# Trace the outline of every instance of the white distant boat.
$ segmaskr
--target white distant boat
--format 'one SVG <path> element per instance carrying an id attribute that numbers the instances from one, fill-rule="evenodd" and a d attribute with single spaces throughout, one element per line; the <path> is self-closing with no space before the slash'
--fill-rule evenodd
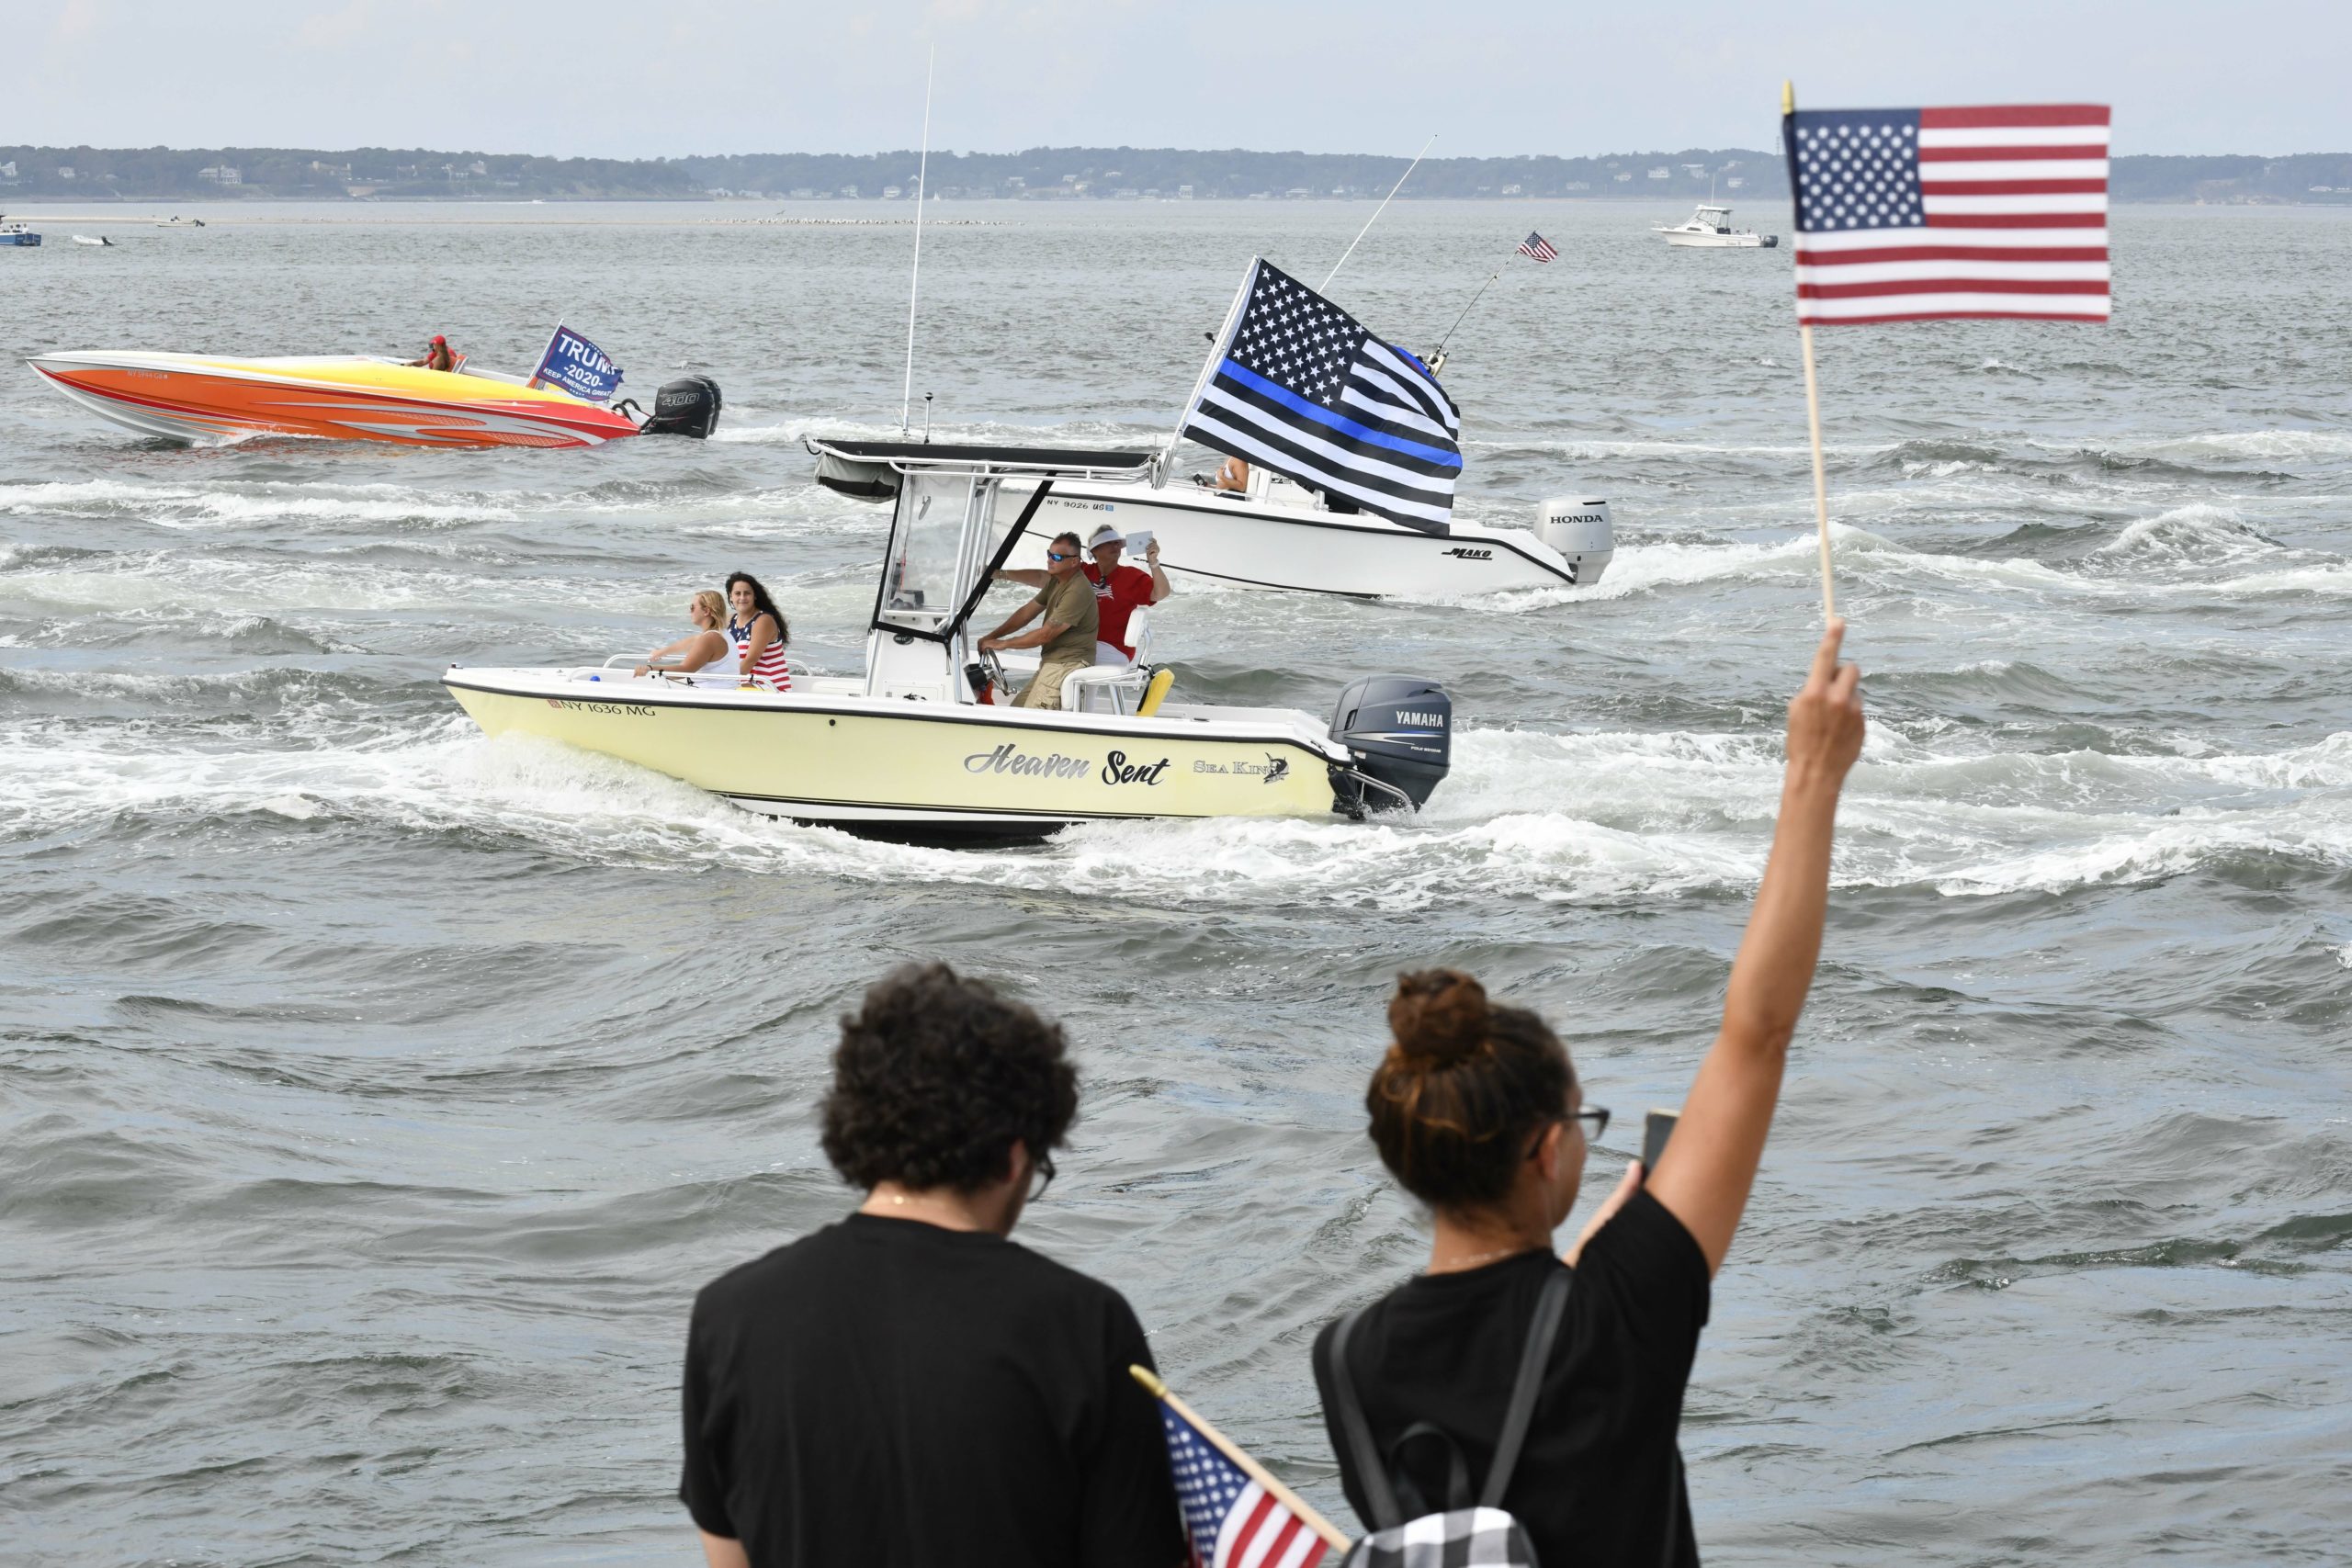
<path id="1" fill-rule="evenodd" d="M 107 238 L 74 233 L 72 237 L 73 243 L 79 245 L 96 247 L 112 247 L 113 242 Z"/>
<path id="2" fill-rule="evenodd" d="M 1778 235 L 1760 235 L 1752 230 L 1736 230 L 1730 226 L 1730 208 L 1701 203 L 1690 219 L 1679 225 L 1653 225 L 1653 231 L 1662 233 L 1670 246 L 1714 248 L 1770 248 L 1778 246 Z"/>
<path id="3" fill-rule="evenodd" d="M 1494 526 L 1456 518 L 1430 532 L 1364 512 L 1333 512 L 1327 497 L 1253 465 L 1247 491 L 1222 491 L 1202 483 L 1120 487 L 1085 480 L 1056 482 L 1035 522 L 1041 529 L 1068 527 L 1082 536 L 1104 522 L 1125 533 L 1148 530 L 1162 546 L 1162 564 L 1170 573 L 1227 586 L 1367 597 L 1442 597 L 1596 584 L 1614 557 L 1609 502 L 1573 496 L 1542 502 L 1532 528 Z M 1012 480 L 1001 490 L 1000 523 L 1010 523 L 1028 502 L 1035 486 Z"/>
<path id="4" fill-rule="evenodd" d="M 207 226 L 202 219 L 190 219 L 175 215 L 169 218 L 154 220 L 153 226 L 160 228 L 201 228 Z"/>

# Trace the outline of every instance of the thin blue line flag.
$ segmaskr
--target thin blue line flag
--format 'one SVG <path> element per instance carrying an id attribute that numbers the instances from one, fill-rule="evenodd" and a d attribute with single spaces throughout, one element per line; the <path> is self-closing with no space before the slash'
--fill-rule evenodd
<path id="1" fill-rule="evenodd" d="M 1458 412 L 1419 359 L 1374 337 L 1343 310 L 1260 258 L 1244 286 L 1243 303 L 1223 342 L 1212 352 L 1211 373 L 1182 422 L 1183 435 L 1321 491 L 1326 496 L 1425 532 L 1446 533 L 1461 465 Z"/>

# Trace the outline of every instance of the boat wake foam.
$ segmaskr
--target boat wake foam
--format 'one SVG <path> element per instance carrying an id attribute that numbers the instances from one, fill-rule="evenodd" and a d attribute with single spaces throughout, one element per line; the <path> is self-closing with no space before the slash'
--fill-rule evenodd
<path id="1" fill-rule="evenodd" d="M 435 717 L 364 737 L 351 725 L 303 750 L 194 751 L 173 726 L 104 727 L 57 720 L 0 728 L 0 829 L 16 838 L 262 815 L 296 820 L 341 819 L 393 831 L 491 837 L 568 861 L 668 868 L 718 864 L 760 874 L 982 886 L 1181 907 L 1328 907 L 1408 910 L 1512 899 L 1557 904 L 1747 891 L 1760 874 L 1779 791 L 1778 742 L 1751 735 L 1555 734 L 1473 730 L 1458 736 L 1453 773 L 1422 818 L 1370 822 L 1238 819 L 1084 824 L 1037 848 L 950 851 L 875 842 L 749 813 L 687 785 L 618 761 L 524 738 L 485 740 L 461 717 Z M 1836 879 L 1844 887 L 1913 888 L 1951 897 L 2064 892 L 2207 869 L 2238 881 L 2249 866 L 2302 863 L 2333 877 L 2352 867 L 2352 732 L 2279 752 L 2199 756 L 1941 751 L 1883 725 L 1849 787 Z"/>

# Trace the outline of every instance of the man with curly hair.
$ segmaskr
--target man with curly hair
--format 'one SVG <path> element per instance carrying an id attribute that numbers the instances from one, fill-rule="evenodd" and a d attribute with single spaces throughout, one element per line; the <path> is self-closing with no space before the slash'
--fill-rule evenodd
<path id="1" fill-rule="evenodd" d="M 684 1372 L 684 1501 L 712 1568 L 1017 1564 L 1036 1568 L 1176 1568 L 1187 1559 L 1156 1404 L 1125 1371 L 1151 1359 L 1138 1320 L 1117 1292 L 1008 1240 L 1026 1203 L 1043 1191 L 1077 1110 L 1076 1079 L 1059 1026 L 939 964 L 900 966 L 867 990 L 860 1011 L 844 1017 L 820 1134 L 829 1161 L 867 1196 L 854 1214 L 718 1277 L 695 1297 Z"/>

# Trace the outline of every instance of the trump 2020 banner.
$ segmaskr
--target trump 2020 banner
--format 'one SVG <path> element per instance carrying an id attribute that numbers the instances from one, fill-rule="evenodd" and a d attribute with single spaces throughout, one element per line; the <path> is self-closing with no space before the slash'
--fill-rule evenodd
<path id="1" fill-rule="evenodd" d="M 589 340 L 571 329 L 558 325 L 533 378 L 535 384 L 548 383 L 587 401 L 607 403 L 617 390 L 623 378 L 622 368 Z"/>

